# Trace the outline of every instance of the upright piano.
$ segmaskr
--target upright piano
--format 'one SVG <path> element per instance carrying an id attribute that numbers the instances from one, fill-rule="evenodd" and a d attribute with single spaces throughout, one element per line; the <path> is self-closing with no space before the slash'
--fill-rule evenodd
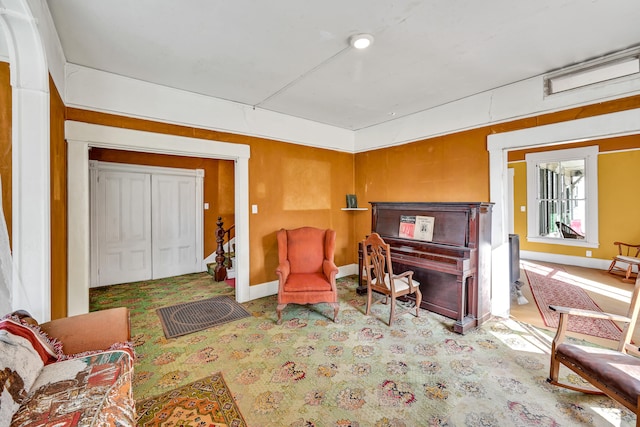
<path id="1" fill-rule="evenodd" d="M 476 202 L 369 202 L 372 206 L 372 220 L 371 231 L 377 233 L 390 245 L 393 268 L 396 274 L 408 270 L 414 271 L 413 278 L 419 282 L 423 297 L 421 307 L 455 320 L 454 331 L 463 334 L 480 325 L 491 316 L 491 217 L 492 203 Z M 400 234 L 400 223 L 416 217 L 428 217 L 432 225 L 432 236 L 428 233 L 427 241 L 424 234 L 416 236 L 421 239 L 406 237 L 405 233 Z M 359 253 L 359 293 L 366 292 L 366 284 L 363 280 L 363 248 L 360 242 Z"/>

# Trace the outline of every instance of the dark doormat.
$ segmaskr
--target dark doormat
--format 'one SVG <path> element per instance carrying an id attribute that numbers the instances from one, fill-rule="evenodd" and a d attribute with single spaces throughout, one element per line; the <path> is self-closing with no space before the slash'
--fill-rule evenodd
<path id="1" fill-rule="evenodd" d="M 172 306 L 160 308 L 156 310 L 161 320 L 163 328 L 166 338 L 173 338 L 206 329 L 215 326 L 250 316 L 249 312 L 232 298 L 228 296 L 217 296 L 209 299 L 198 301 L 179 304 Z"/>

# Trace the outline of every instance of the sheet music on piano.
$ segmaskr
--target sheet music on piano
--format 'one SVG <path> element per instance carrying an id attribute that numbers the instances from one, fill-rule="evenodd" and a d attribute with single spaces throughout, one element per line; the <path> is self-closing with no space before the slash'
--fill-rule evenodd
<path id="1" fill-rule="evenodd" d="M 372 208 L 372 232 L 377 232 L 390 246 L 394 272 L 413 270 L 415 279 L 420 282 L 423 296 L 421 307 L 456 320 L 453 330 L 461 334 L 478 326 L 490 317 L 491 213 L 492 203 L 478 202 L 371 202 Z M 362 246 L 359 250 L 360 273 L 362 270 Z M 362 293 L 363 283 L 361 279 L 358 293 Z"/>

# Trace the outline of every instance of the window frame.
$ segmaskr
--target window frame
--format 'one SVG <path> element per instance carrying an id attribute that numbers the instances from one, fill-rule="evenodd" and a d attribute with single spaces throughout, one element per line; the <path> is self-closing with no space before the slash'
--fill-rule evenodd
<path id="1" fill-rule="evenodd" d="M 599 145 L 533 153 L 529 153 L 525 155 L 527 171 L 527 241 L 531 242 L 563 245 L 570 246 L 595 248 L 599 247 L 598 212 L 598 175 L 597 158 L 599 151 Z M 585 163 L 585 187 L 586 191 L 585 222 L 585 239 L 571 239 L 543 236 L 539 236 L 539 227 L 540 217 L 537 200 L 539 180 L 537 172 L 539 163 L 557 162 L 583 159 Z"/>

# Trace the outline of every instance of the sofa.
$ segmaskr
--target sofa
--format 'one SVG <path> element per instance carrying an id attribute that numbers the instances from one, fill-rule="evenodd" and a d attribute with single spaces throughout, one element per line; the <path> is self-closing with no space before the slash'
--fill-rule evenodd
<path id="1" fill-rule="evenodd" d="M 40 324 L 25 311 L 18 311 L 4 316 L 0 323 L 0 427 L 11 426 L 135 426 L 135 404 L 132 393 L 134 354 L 130 339 L 129 311 L 122 307 L 59 319 Z"/>

